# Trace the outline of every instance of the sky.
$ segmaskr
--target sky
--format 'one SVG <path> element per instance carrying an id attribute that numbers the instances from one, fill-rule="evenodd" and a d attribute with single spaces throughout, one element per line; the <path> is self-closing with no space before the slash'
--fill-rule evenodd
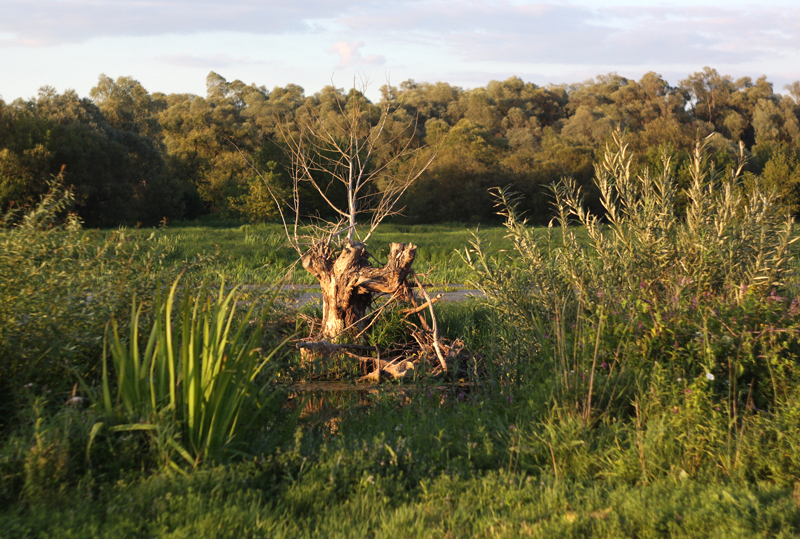
<path id="1" fill-rule="evenodd" d="M 60 92 L 73 88 L 81 96 L 88 96 L 101 74 L 136 78 L 150 92 L 206 94 L 205 79 L 212 70 L 230 81 L 237 79 L 270 89 L 291 84 L 301 85 L 308 96 L 331 84 L 344 89 L 367 82 L 367 96 L 377 100 L 381 86 L 405 81 L 444 82 L 465 88 L 483 87 L 490 81 L 516 76 L 539 85 L 574 83 L 612 72 L 636 80 L 649 71 L 659 73 L 672 85 L 707 66 L 734 78 L 767 76 L 777 92 L 800 77 L 800 1 L 772 0 L 765 4 L 736 0 L 568 0 L 222 0 L 0 0 L 0 98 L 7 102 L 35 97 L 39 88 L 48 84 Z"/>

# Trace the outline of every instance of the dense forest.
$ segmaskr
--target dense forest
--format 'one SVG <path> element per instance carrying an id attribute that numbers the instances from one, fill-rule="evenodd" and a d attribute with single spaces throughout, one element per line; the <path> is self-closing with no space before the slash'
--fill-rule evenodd
<path id="1" fill-rule="evenodd" d="M 370 103 L 361 91 L 327 87 L 308 97 L 298 85 L 268 89 L 236 80 L 231 83 L 214 71 L 207 76 L 207 95 L 150 93 L 131 77 L 101 77 L 88 98 L 44 86 L 33 100 L 0 101 L 0 210 L 23 206 L 38 200 L 52 177 L 60 175 L 75 194 L 75 211 L 88 226 L 147 225 L 214 214 L 225 219 L 268 221 L 276 218 L 276 206 L 270 193 L 288 193 L 292 188 L 292 165 L 283 149 L 297 122 L 311 117 L 320 122 L 334 122 L 360 100 L 359 113 L 377 121 L 385 108 L 390 113 L 383 137 L 438 152 L 435 161 L 403 199 L 404 218 L 410 222 L 485 222 L 494 218 L 488 187 L 509 186 L 522 195 L 522 207 L 533 222 L 546 222 L 552 217 L 547 186 L 567 175 L 585 187 L 589 205 L 596 200 L 590 186 L 594 164 L 616 126 L 626 129 L 639 168 L 659 163 L 664 150 L 672 151 L 676 177 L 688 179 L 689 153 L 696 141 L 709 136 L 715 162 L 721 169 L 733 166 L 741 142 L 748 157 L 745 178 L 777 189 L 786 205 L 797 213 L 800 204 L 800 81 L 786 87 L 787 95 L 777 94 L 766 77 L 734 79 L 707 67 L 672 86 L 658 74 L 650 72 L 637 81 L 611 73 L 578 84 L 538 86 L 515 77 L 468 90 L 445 83 L 402 82 L 399 86 L 382 86 L 380 102 Z M 326 207 L 310 189 L 303 197 L 303 214 L 324 214 Z M 332 182 L 329 197 L 340 196 Z"/>

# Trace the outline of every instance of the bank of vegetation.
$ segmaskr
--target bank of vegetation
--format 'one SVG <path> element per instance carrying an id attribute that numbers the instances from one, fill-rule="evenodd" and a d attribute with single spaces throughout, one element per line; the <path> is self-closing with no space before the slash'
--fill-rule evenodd
<path id="1" fill-rule="evenodd" d="M 0 238 L 0 411 L 0 530 L 9 537 L 203 536 L 208 537 L 386 536 L 613 537 L 792 537 L 800 533 L 799 387 L 800 285 L 789 206 L 775 187 L 747 174 L 746 144 L 727 166 L 716 158 L 716 136 L 693 143 L 683 164 L 678 153 L 661 153 L 654 166 L 641 170 L 636 136 L 614 132 L 594 168 L 590 187 L 570 178 L 552 185 L 555 221 L 544 230 L 522 216 L 524 197 L 502 187 L 484 195 L 506 229 L 504 249 L 498 251 L 481 232 L 459 248 L 461 265 L 485 299 L 436 307 L 440 330 L 475 353 L 467 361 L 437 377 L 420 374 L 359 391 L 297 392 L 292 385 L 324 379 L 348 382 L 358 376 L 357 363 L 343 356 L 304 362 L 290 344 L 319 312 L 289 309 L 274 293 L 229 287 L 200 270 L 209 260 L 195 256 L 174 257 L 175 241 L 158 229 L 145 236 L 119 231 L 105 235 L 83 229 L 76 215 L 63 217 L 76 194 L 55 183 L 40 202 L 23 211 L 6 213 Z M 389 312 L 371 329 L 370 342 L 381 347 L 404 337 L 405 321 Z"/>

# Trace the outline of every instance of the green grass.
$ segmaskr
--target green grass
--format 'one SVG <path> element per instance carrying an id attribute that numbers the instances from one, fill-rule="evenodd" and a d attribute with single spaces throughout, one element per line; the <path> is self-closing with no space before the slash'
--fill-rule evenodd
<path id="1" fill-rule="evenodd" d="M 619 428 L 609 425 L 583 432 L 581 441 L 596 452 L 594 469 L 568 478 L 555 478 L 546 448 L 541 458 L 516 459 L 520 430 L 534 431 L 546 412 L 539 399 L 545 394 L 528 390 L 505 394 L 473 393 L 469 395 L 444 391 L 416 392 L 409 400 L 390 393 L 362 397 L 359 405 L 318 402 L 306 416 L 291 441 L 280 450 L 226 466 L 202 468 L 188 476 L 131 470 L 111 481 L 100 466 L 77 481 L 28 495 L 25 502 L 0 509 L 0 527 L 7 536 L 105 537 L 117 536 L 272 537 L 519 537 L 794 537 L 800 530 L 797 487 L 791 482 L 769 480 L 749 481 L 727 476 L 710 466 L 700 474 L 664 473 L 648 482 L 600 473 L 614 468 L 610 464 L 632 458 L 636 444 L 610 435 Z M 773 458 L 778 445 L 764 444 L 760 449 L 764 458 Z"/>
<path id="2" fill-rule="evenodd" d="M 172 250 L 166 262 L 176 264 L 201 256 L 203 260 L 202 269 L 199 265 L 195 270 L 207 275 L 221 274 L 230 282 L 252 284 L 271 284 L 279 280 L 298 259 L 297 253 L 287 245 L 282 228 L 277 224 L 243 225 L 221 223 L 216 226 L 198 223 L 178 223 L 162 229 L 128 229 L 125 233 L 137 240 L 149 240 L 171 245 Z M 458 224 L 404 226 L 387 224 L 380 227 L 370 240 L 371 253 L 380 261 L 384 261 L 391 242 L 414 243 L 418 248 L 414 266 L 416 272 L 427 275 L 427 282 L 441 284 L 462 284 L 469 279 L 468 269 L 457 252 L 469 244 L 474 230 Z M 479 231 L 496 250 L 511 247 L 504 237 L 506 231 L 503 227 L 488 227 Z M 290 280 L 295 283 L 314 284 L 315 280 L 298 265 Z M 109 235 L 112 231 L 92 231 L 91 235 L 99 240 Z"/>

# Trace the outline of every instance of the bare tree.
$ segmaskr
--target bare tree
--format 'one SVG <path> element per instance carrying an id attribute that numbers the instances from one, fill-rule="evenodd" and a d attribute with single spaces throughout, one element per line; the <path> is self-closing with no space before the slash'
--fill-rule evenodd
<path id="1" fill-rule="evenodd" d="M 397 213 L 399 199 L 430 165 L 437 153 L 437 149 L 416 144 L 416 121 L 407 117 L 403 111 L 394 110 L 388 101 L 378 106 L 370 104 L 360 91 L 354 89 L 346 98 L 337 93 L 334 106 L 327 111 L 307 105 L 298 110 L 293 122 L 280 124 L 282 137 L 291 158 L 293 227 L 284 217 L 286 235 L 300 256 L 304 268 L 315 276 L 321 287 L 323 302 L 323 318 L 319 338 L 334 341 L 349 330 L 361 327 L 375 296 L 382 294 L 400 294 L 405 288 L 406 278 L 411 274 L 416 248 L 413 244 L 391 243 L 387 263 L 373 266 L 374 259 L 367 250 L 367 241 L 380 223 L 387 217 Z M 317 219 L 315 226 L 301 226 L 301 188 L 303 184 L 315 191 L 328 206 L 335 217 L 327 220 Z M 346 192 L 346 203 L 339 205 L 331 194 L 331 184 Z M 360 229 L 362 219 L 366 221 Z"/>

